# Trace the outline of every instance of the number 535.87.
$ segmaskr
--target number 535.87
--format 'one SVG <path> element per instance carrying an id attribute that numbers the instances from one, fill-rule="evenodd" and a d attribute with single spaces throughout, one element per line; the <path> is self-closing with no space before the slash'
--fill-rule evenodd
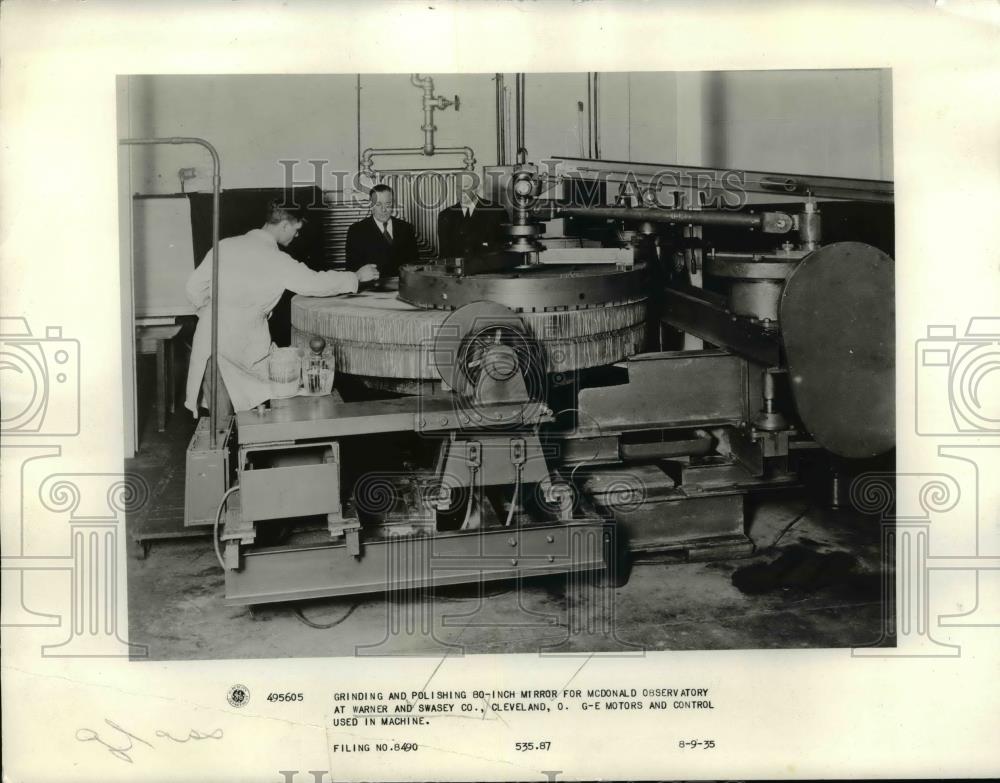
<path id="1" fill-rule="evenodd" d="M 551 747 L 551 741 L 523 741 L 515 743 L 515 750 L 520 752 L 535 751 L 548 751 Z"/>

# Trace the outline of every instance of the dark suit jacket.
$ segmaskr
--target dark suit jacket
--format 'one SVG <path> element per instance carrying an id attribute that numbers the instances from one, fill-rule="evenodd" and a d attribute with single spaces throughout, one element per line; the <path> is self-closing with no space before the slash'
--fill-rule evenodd
<path id="1" fill-rule="evenodd" d="M 441 211 L 438 218 L 439 257 L 462 257 L 482 254 L 486 249 L 500 249 L 506 240 L 503 224 L 508 223 L 509 219 L 504 208 L 498 204 L 480 199 L 470 218 L 466 218 L 460 202 Z"/>
<path id="2" fill-rule="evenodd" d="M 414 229 L 411 224 L 396 217 L 392 217 L 392 228 L 393 240 L 391 244 L 387 242 L 380 229 L 373 218 L 370 216 L 350 226 L 346 242 L 346 264 L 348 269 L 354 271 L 367 264 L 376 263 L 382 277 L 398 277 L 400 265 L 418 263 L 418 251 Z"/>

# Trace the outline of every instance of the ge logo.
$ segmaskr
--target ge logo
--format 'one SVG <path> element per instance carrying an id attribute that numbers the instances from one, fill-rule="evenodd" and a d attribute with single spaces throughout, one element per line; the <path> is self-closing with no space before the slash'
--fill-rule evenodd
<path id="1" fill-rule="evenodd" d="M 250 695 L 249 690 L 245 685 L 237 684 L 230 688 L 227 697 L 228 701 L 231 706 L 239 708 L 245 706 L 249 701 Z"/>

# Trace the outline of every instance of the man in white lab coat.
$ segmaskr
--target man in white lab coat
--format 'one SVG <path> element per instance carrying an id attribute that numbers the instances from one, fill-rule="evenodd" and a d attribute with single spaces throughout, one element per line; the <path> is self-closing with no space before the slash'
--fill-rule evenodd
<path id="1" fill-rule="evenodd" d="M 266 362 L 272 347 L 267 319 L 286 289 L 302 295 L 323 296 L 357 292 L 359 283 L 378 279 L 378 268 L 371 263 L 354 271 L 314 271 L 280 250 L 295 238 L 304 221 L 293 212 L 281 207 L 280 202 L 271 202 L 264 225 L 241 236 L 224 239 L 219 244 L 220 274 L 219 365 L 224 385 L 235 411 L 252 409 L 272 397 Z M 212 255 L 210 250 L 206 257 L 190 276 L 186 286 L 188 298 L 196 308 L 199 319 L 194 336 L 187 380 L 185 405 L 197 418 L 200 391 L 211 351 Z"/>

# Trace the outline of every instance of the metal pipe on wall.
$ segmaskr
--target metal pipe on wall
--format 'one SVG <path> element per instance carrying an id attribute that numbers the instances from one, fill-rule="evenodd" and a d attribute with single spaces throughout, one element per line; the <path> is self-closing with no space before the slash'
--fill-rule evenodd
<path id="1" fill-rule="evenodd" d="M 512 116 L 512 111 L 511 104 L 512 100 L 511 89 L 505 85 L 503 89 L 504 117 L 504 153 L 505 161 L 510 161 L 510 140 L 511 136 L 510 129 L 510 124 Z"/>
<path id="2" fill-rule="evenodd" d="M 522 86 L 521 91 L 520 112 L 519 121 L 521 142 L 519 145 L 518 152 L 520 156 L 522 150 L 526 150 L 526 75 L 522 72 L 521 77 Z"/>
<path id="3" fill-rule="evenodd" d="M 434 145 L 434 132 L 436 128 L 433 123 L 433 112 L 436 107 L 433 94 L 434 90 L 434 83 L 432 77 L 422 77 L 416 73 L 411 75 L 411 84 L 423 90 L 422 109 L 423 107 L 424 122 L 421 128 L 424 134 L 423 153 L 428 156 L 433 155 L 435 150 Z M 445 104 L 450 105 L 450 102 Z"/>
<path id="4" fill-rule="evenodd" d="M 462 153 L 464 157 L 463 164 L 465 169 L 474 171 L 475 165 L 474 151 L 469 146 L 437 148 L 434 142 L 434 133 L 436 129 L 433 123 L 433 112 L 454 105 L 456 112 L 459 108 L 460 100 L 458 94 L 452 99 L 434 95 L 434 78 L 416 73 L 410 75 L 411 84 L 423 90 L 422 105 L 424 121 L 421 127 L 424 137 L 423 146 L 411 148 L 369 148 L 359 154 L 359 172 L 374 177 L 374 156 L 379 154 L 392 155 L 421 155 L 429 157 L 439 153 Z M 360 148 L 360 75 L 358 81 L 359 94 L 358 105 L 358 136 Z"/>
<path id="5" fill-rule="evenodd" d="M 601 156 L 600 147 L 600 112 L 599 89 L 599 73 L 594 71 L 592 80 L 593 126 L 593 157 L 598 160 Z"/>
<path id="6" fill-rule="evenodd" d="M 507 144 L 506 135 L 505 94 L 504 77 L 502 73 L 495 73 L 496 128 L 497 140 L 497 165 L 500 166 L 506 165 L 506 148 Z"/>
<path id="7" fill-rule="evenodd" d="M 361 157 L 362 153 L 361 148 L 361 74 L 357 74 L 356 79 L 356 128 L 357 150 L 357 164 L 359 172 L 361 167 Z"/>
<path id="8" fill-rule="evenodd" d="M 521 85 L 521 73 L 515 74 L 514 97 L 514 139 L 515 143 L 514 148 L 516 157 L 516 151 L 521 145 L 520 120 L 520 107 Z"/>
<path id="9" fill-rule="evenodd" d="M 419 155 L 423 154 L 423 147 L 414 147 L 412 148 L 368 148 L 362 153 L 360 171 L 370 177 L 375 175 L 374 158 L 377 155 L 398 156 Z M 440 147 L 435 149 L 436 153 L 451 154 L 463 154 L 463 168 L 470 171 L 474 170 L 476 161 L 473 149 L 467 146 L 461 147 Z M 453 170 L 457 167 L 441 167 L 441 170 Z M 426 168 L 422 170 L 433 170 Z"/>
<path id="10" fill-rule="evenodd" d="M 587 72 L 587 142 L 589 159 L 600 159 L 600 116 L 599 93 L 599 72 Z"/>
<path id="11" fill-rule="evenodd" d="M 196 144 L 205 147 L 211 155 L 213 164 L 212 235 L 212 309 L 210 370 L 211 384 L 210 417 L 210 446 L 214 449 L 217 443 L 220 376 L 217 356 L 218 350 L 218 324 L 219 256 L 221 169 L 220 158 L 214 146 L 206 140 L 198 137 L 161 137 L 159 138 L 130 138 L 118 140 L 120 145 L 154 145 L 169 144 L 173 145 Z"/>
<path id="12" fill-rule="evenodd" d="M 521 150 L 525 148 L 525 73 L 516 73 L 515 90 L 515 129 L 516 133 L 515 138 L 516 154 L 520 156 Z"/>

